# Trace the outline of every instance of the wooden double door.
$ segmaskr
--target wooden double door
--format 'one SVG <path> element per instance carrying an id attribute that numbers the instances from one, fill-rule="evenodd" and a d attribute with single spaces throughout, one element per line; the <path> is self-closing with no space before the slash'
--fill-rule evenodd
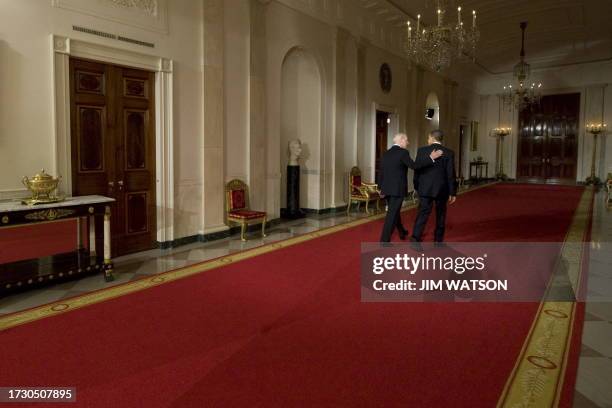
<path id="1" fill-rule="evenodd" d="M 557 183 L 575 181 L 577 166 L 578 130 L 580 102 L 580 93 L 572 94 L 550 95 L 542 97 L 540 106 L 532 110 L 524 109 L 519 116 L 519 127 L 520 131 L 517 167 L 517 177 L 524 181 Z"/>
<path id="2" fill-rule="evenodd" d="M 149 249 L 156 243 L 155 117 L 154 84 L 154 73 L 146 71 L 78 59 L 70 59 L 72 181 L 73 196 L 98 194 L 115 198 L 111 220 L 113 256 Z"/>

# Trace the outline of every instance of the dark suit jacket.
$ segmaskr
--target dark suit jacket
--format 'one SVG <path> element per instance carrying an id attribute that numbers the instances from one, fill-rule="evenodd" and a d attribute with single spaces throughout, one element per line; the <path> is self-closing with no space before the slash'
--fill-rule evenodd
<path id="1" fill-rule="evenodd" d="M 442 150 L 443 154 L 440 158 L 436 159 L 434 165 L 417 170 L 414 175 L 414 186 L 419 195 L 425 197 L 447 197 L 456 195 L 456 181 L 454 163 L 454 152 L 450 149 L 436 143 L 431 145 L 419 148 L 417 154 L 417 161 L 428 158 L 433 149 Z"/>
<path id="2" fill-rule="evenodd" d="M 434 164 L 429 156 L 423 157 L 414 161 L 411 159 L 409 151 L 398 146 L 394 145 L 388 150 L 384 154 L 381 161 L 381 171 L 380 185 L 382 193 L 386 196 L 392 196 L 405 197 L 407 194 L 407 173 L 409 167 L 414 170 Z"/>

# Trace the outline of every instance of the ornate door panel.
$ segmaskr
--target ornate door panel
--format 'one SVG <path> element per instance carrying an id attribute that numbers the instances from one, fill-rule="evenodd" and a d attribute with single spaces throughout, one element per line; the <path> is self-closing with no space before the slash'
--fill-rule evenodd
<path id="1" fill-rule="evenodd" d="M 155 164 L 155 152 L 154 101 L 153 96 L 154 74 L 149 72 L 124 68 L 119 68 L 120 95 L 117 108 L 119 113 L 117 150 L 118 214 L 120 218 L 117 232 L 126 246 L 135 250 L 149 249 L 156 236 Z"/>
<path id="2" fill-rule="evenodd" d="M 560 182 L 566 180 L 574 180 L 576 176 L 578 122 L 580 98 L 579 94 L 545 95 L 539 107 L 535 111 L 524 110 L 520 113 L 519 120 L 520 134 L 517 167 L 517 176 L 528 181 L 553 182 Z"/>
<path id="3" fill-rule="evenodd" d="M 114 177 L 113 154 L 114 148 L 112 135 L 109 131 L 109 113 L 108 100 L 112 91 L 109 81 L 109 71 L 105 65 L 84 61 L 71 61 L 71 113 L 72 153 L 72 178 L 78 187 L 78 195 L 107 194 L 107 185 Z"/>
<path id="4" fill-rule="evenodd" d="M 70 66 L 73 195 L 99 194 L 116 198 L 112 220 L 113 242 L 113 254 L 118 255 L 152 248 L 156 238 L 155 161 L 154 75 L 154 73 L 81 60 L 71 59 Z"/>

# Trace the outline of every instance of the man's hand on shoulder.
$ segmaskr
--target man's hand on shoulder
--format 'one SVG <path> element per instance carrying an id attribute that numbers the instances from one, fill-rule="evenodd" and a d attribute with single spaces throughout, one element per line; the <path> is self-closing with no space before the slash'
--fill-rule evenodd
<path id="1" fill-rule="evenodd" d="M 456 196 L 450 196 L 448 200 L 449 205 L 455 203 L 456 199 Z"/>
<path id="2" fill-rule="evenodd" d="M 430 154 L 430 158 L 433 160 L 435 160 L 443 155 L 443 151 L 442 150 L 438 150 L 434 149 Z"/>

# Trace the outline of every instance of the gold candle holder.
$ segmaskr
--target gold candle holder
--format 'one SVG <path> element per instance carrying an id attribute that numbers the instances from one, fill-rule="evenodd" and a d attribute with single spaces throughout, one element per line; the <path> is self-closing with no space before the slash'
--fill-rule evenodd
<path id="1" fill-rule="evenodd" d="M 497 179 L 506 180 L 507 178 L 504 172 L 504 167 L 503 144 L 503 139 L 511 133 L 511 128 L 507 127 L 497 127 L 492 130 L 493 135 L 498 138 L 499 152 L 499 163 L 498 170 L 496 176 Z"/>
<path id="2" fill-rule="evenodd" d="M 605 133 L 607 129 L 607 125 L 604 123 L 590 123 L 586 125 L 586 131 L 593 135 L 593 149 L 591 169 L 591 174 L 586 180 L 586 185 L 600 185 L 600 179 L 596 175 L 596 169 L 597 147 L 597 136 L 600 134 Z"/>

